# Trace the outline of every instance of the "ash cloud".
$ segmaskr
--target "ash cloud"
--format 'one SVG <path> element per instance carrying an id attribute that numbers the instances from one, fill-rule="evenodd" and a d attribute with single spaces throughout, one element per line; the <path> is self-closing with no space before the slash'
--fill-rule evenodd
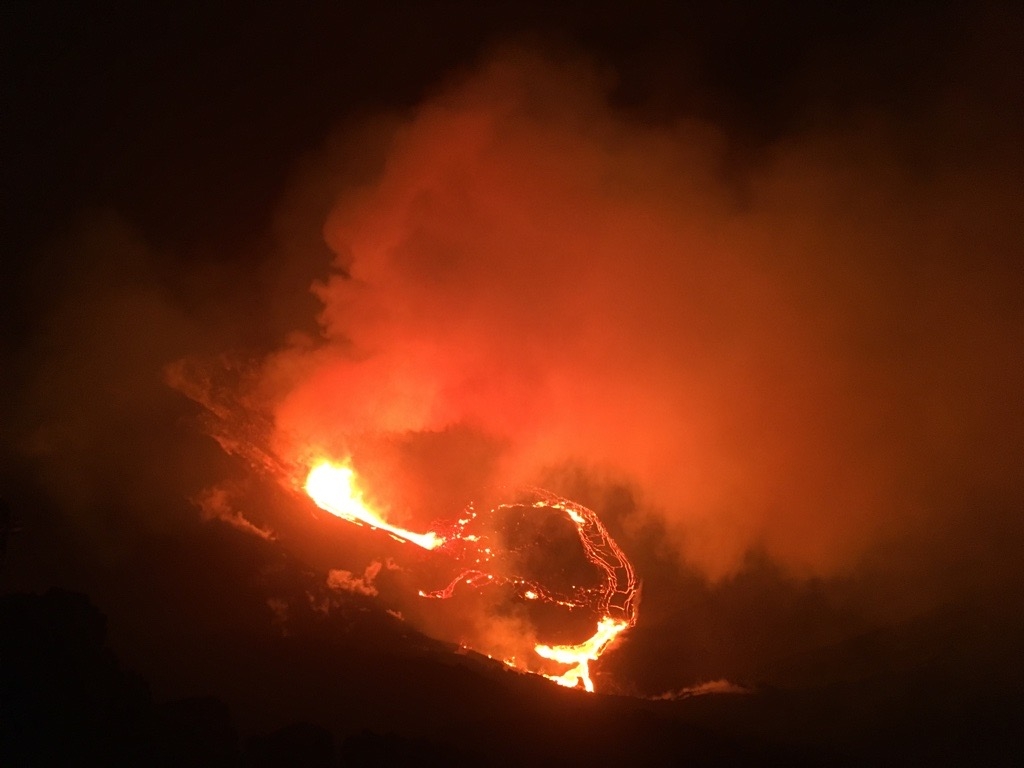
<path id="1" fill-rule="evenodd" d="M 264 382 L 275 412 L 278 451 L 294 455 L 299 445 L 380 455 L 380 443 L 409 443 L 425 436 L 454 448 L 435 452 L 434 474 L 459 476 L 460 438 L 473 433 L 487 449 L 488 482 L 558 481 L 558 467 L 577 467 L 635 489 L 642 518 L 662 526 L 679 560 L 716 579 L 736 572 L 751 551 L 762 551 L 797 573 L 831 575 L 851 569 L 884 544 L 914 542 L 901 555 L 913 561 L 947 548 L 965 525 L 984 538 L 995 511 L 1019 501 L 1022 373 L 1016 359 L 1021 339 L 1019 155 L 996 137 L 990 147 L 962 144 L 973 129 L 957 116 L 921 121 L 914 152 L 906 152 L 907 124 L 876 114 L 855 114 L 842 126 L 823 127 L 780 139 L 737 173 L 729 137 L 709 122 L 692 119 L 654 122 L 609 106 L 610 78 L 586 61 L 551 58 L 509 47 L 437 92 L 389 134 L 373 181 L 342 188 L 324 228 L 336 271 L 313 288 L 321 303 L 321 340 L 298 343 L 267 361 Z M 384 491 L 395 508 L 413 507 L 425 484 L 407 479 Z M 990 495 L 978 521 L 963 518 L 963 498 Z M 356 156 L 366 147 L 349 144 L 340 151 Z"/>

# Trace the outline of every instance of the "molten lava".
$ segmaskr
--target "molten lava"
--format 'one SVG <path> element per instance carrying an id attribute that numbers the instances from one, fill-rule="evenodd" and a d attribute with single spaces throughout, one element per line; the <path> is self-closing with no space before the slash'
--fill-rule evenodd
<path id="1" fill-rule="evenodd" d="M 589 608 L 599 617 L 594 634 L 577 645 L 534 645 L 537 656 L 570 667 L 560 675 L 541 673 L 561 686 L 576 687 L 580 684 L 589 692 L 595 691 L 589 668 L 624 630 L 636 623 L 639 586 L 632 565 L 593 511 L 543 490 L 530 491 L 535 500 L 528 507 L 564 513 L 574 526 L 587 560 L 603 577 L 599 587 L 575 588 L 566 594 L 525 578 L 500 574 L 487 567 L 503 553 L 486 535 L 468 532 L 479 517 L 473 506 L 442 535 L 435 532 L 419 533 L 406 530 L 390 523 L 368 505 L 358 485 L 355 472 L 348 462 L 338 464 L 323 460 L 312 466 L 305 484 L 305 491 L 320 508 L 347 521 L 385 531 L 398 541 L 412 543 L 427 550 L 438 550 L 457 560 L 469 560 L 472 564 L 444 588 L 430 592 L 419 592 L 422 597 L 443 599 L 451 597 L 459 585 L 474 587 L 510 585 L 520 598 L 532 601 L 537 600 L 571 608 Z M 495 513 L 521 505 L 500 505 L 489 512 Z"/>
<path id="2" fill-rule="evenodd" d="M 308 476 L 305 485 L 306 492 L 320 508 L 347 521 L 386 531 L 397 540 L 410 542 L 428 550 L 436 549 L 444 540 L 433 533 L 419 534 L 390 524 L 367 506 L 355 482 L 355 473 L 349 464 L 334 464 L 328 461 L 322 461 L 313 467 Z"/>
<path id="3" fill-rule="evenodd" d="M 589 661 L 595 661 L 618 635 L 630 625 L 625 621 L 618 621 L 605 615 L 598 623 L 596 633 L 581 644 L 572 645 L 549 646 L 540 644 L 535 647 L 535 652 L 542 657 L 561 663 L 571 665 L 571 669 L 559 676 L 551 675 L 544 675 L 562 686 L 576 687 L 581 680 L 587 692 L 593 692 L 594 688 L 589 672 Z"/>

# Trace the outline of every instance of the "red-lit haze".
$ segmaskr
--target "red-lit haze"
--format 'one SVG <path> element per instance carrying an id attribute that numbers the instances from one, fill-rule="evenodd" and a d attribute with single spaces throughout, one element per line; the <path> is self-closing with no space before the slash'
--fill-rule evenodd
<path id="1" fill-rule="evenodd" d="M 1006 408 L 1021 373 L 1012 371 L 1011 292 L 1000 273 L 1012 194 L 997 176 L 970 178 L 979 203 L 964 206 L 965 170 L 938 171 L 924 182 L 896 160 L 883 127 L 850 129 L 776 147 L 756 166 L 730 178 L 726 139 L 705 123 L 643 124 L 608 107 L 605 82 L 591 68 L 514 51 L 497 56 L 481 71 L 452 85 L 422 106 L 389 137 L 379 177 L 340 194 L 323 231 L 336 256 L 334 275 L 313 287 L 322 303 L 323 343 L 300 342 L 267 363 L 267 390 L 275 393 L 279 451 L 296 458 L 311 446 L 334 451 L 384 436 L 480 433 L 502 449 L 490 481 L 533 482 L 568 464 L 631 484 L 646 512 L 663 521 L 681 557 L 715 577 L 733 571 L 753 547 L 799 570 L 830 572 L 853 562 L 871 542 L 925 522 L 935 476 L 1014 471 L 977 465 L 973 425 L 1018 417 Z M 973 391 L 979 373 L 993 378 L 988 397 Z M 961 260 L 965 240 L 975 248 L 971 264 Z"/>

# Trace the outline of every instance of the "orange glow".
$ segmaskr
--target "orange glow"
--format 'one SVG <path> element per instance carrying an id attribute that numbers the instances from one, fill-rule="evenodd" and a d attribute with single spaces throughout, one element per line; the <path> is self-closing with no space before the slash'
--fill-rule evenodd
<path id="1" fill-rule="evenodd" d="M 413 543 L 427 550 L 432 550 L 444 543 L 444 539 L 431 532 L 425 534 L 408 531 L 388 522 L 368 506 L 356 482 L 355 472 L 348 463 L 338 464 L 325 460 L 315 465 L 308 474 L 305 486 L 306 492 L 321 509 L 347 521 L 386 531 L 396 539 Z"/>
<path id="2" fill-rule="evenodd" d="M 434 550 L 448 542 L 459 542 L 463 547 L 446 547 L 444 551 L 455 559 L 469 559 L 474 567 L 464 569 L 447 587 L 430 592 L 420 591 L 420 597 L 444 599 L 452 597 L 457 587 L 512 586 L 519 598 L 528 601 L 540 601 L 573 609 L 590 609 L 599 616 L 595 633 L 583 642 L 573 645 L 534 645 L 534 652 L 544 659 L 569 666 L 568 670 L 559 675 L 539 673 L 560 685 L 575 688 L 581 684 L 587 692 L 595 691 L 589 668 L 623 631 L 636 622 L 639 585 L 631 564 L 592 510 L 538 489 L 531 491 L 536 500 L 527 506 L 537 510 L 547 509 L 564 513 L 575 526 L 586 559 L 603 575 L 602 586 L 595 588 L 574 588 L 571 594 L 558 593 L 528 579 L 489 572 L 485 567 L 502 555 L 486 537 L 466 531 L 479 517 L 471 505 L 463 517 L 457 520 L 445 538 L 434 532 L 414 533 L 389 523 L 368 505 L 358 484 L 355 472 L 347 461 L 340 464 L 324 460 L 312 466 L 305 484 L 306 492 L 320 508 L 347 521 L 386 531 L 398 541 L 409 542 L 428 550 Z M 500 505 L 491 513 L 523 505 Z M 521 667 L 511 657 L 504 663 L 517 668 Z"/>
<path id="3" fill-rule="evenodd" d="M 535 652 L 542 657 L 559 663 L 572 665 L 570 669 L 561 675 L 544 675 L 564 687 L 577 687 L 581 680 L 587 692 L 593 692 L 594 688 L 589 672 L 589 662 L 597 660 L 615 637 L 630 625 L 625 621 L 618 621 L 605 615 L 598 623 L 596 633 L 582 644 L 570 645 L 550 646 L 539 644 L 535 647 Z"/>

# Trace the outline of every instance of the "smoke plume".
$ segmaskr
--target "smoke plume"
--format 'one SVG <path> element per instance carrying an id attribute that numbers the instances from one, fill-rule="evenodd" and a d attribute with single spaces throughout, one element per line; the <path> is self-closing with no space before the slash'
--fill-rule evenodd
<path id="1" fill-rule="evenodd" d="M 381 139 L 334 147 L 333 152 L 378 158 L 380 171 L 369 182 L 341 186 L 323 231 L 334 256 L 333 273 L 312 288 L 322 304 L 319 339 L 303 337 L 265 362 L 261 390 L 274 409 L 277 451 L 297 459 L 310 450 L 367 455 L 371 484 L 393 509 L 413 508 L 439 489 L 470 490 L 488 483 L 558 482 L 559 470 L 570 466 L 634 489 L 642 519 L 662 525 L 678 558 L 716 578 L 736 571 L 749 551 L 760 550 L 797 572 L 832 574 L 854 565 L 874 545 L 960 524 L 948 518 L 966 497 L 1018 488 L 1021 439 L 1020 278 L 1013 265 L 1020 252 L 1019 177 L 993 150 L 907 154 L 900 142 L 906 128 L 874 115 L 780 140 L 737 171 L 727 135 L 695 118 L 653 122 L 608 106 L 610 80 L 589 64 L 507 49 L 439 91 Z M 960 125 L 953 119 L 916 138 L 916 146 L 955 147 Z"/>

